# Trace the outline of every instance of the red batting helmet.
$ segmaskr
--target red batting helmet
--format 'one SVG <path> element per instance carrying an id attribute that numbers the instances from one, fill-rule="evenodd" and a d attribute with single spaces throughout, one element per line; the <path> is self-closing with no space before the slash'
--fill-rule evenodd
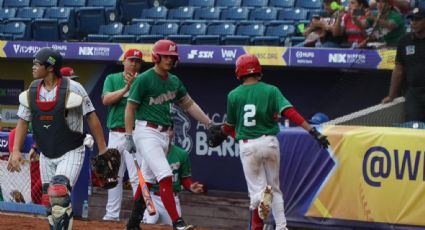
<path id="1" fill-rule="evenodd" d="M 174 56 L 176 56 L 177 60 L 176 61 L 178 60 L 178 56 L 177 47 L 176 43 L 170 40 L 163 39 L 158 41 L 153 45 L 152 54 L 152 59 L 153 63 L 159 63 L 161 59 L 160 58 L 161 55 Z"/>
<path id="2" fill-rule="evenodd" d="M 244 76 L 254 74 L 261 74 L 262 70 L 261 66 L 258 59 L 255 55 L 249 54 L 244 54 L 239 57 L 236 62 L 236 67 L 235 71 L 237 79 L 239 80 Z"/>

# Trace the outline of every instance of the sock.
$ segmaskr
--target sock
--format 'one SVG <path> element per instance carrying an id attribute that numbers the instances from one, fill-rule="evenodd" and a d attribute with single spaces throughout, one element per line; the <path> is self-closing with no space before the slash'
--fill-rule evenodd
<path id="1" fill-rule="evenodd" d="M 164 178 L 159 182 L 160 186 L 160 196 L 165 208 L 167 211 L 172 221 L 175 222 L 179 217 L 176 207 L 176 203 L 175 203 L 172 185 L 172 177 L 170 176 L 165 178 Z"/>
<path id="2" fill-rule="evenodd" d="M 259 216 L 258 212 L 258 208 L 257 208 L 253 210 L 252 213 L 251 226 L 251 230 L 262 230 L 264 225 L 263 221 Z"/>

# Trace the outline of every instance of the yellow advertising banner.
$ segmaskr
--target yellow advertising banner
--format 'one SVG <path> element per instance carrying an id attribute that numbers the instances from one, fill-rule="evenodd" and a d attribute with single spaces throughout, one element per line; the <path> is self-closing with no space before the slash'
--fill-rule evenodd
<path id="1" fill-rule="evenodd" d="M 425 208 L 425 130 L 417 129 L 341 126 L 327 126 L 324 130 L 332 144 L 334 158 L 336 165 L 316 195 L 306 214 L 308 216 L 372 222 L 379 222 L 397 224 L 420 225 L 425 227 L 425 219 L 423 215 Z"/>
<path id="2" fill-rule="evenodd" d="M 245 46 L 244 48 L 247 54 L 248 53 L 257 56 L 261 64 L 261 65 L 272 66 L 288 66 L 282 56 L 284 53 L 286 49 L 285 47 L 279 47 L 259 46 Z"/>
<path id="3" fill-rule="evenodd" d="M 6 56 L 5 52 L 4 51 L 4 47 L 6 46 L 7 42 L 8 41 L 0 41 L 0 56 L 1 58 L 5 58 Z"/>
<path id="4" fill-rule="evenodd" d="M 120 60 L 123 60 L 123 57 L 126 51 L 130 49 L 138 49 L 142 51 L 143 55 L 143 60 L 146 62 L 152 62 L 152 60 L 151 56 L 153 44 L 121 44 L 121 47 L 123 51 L 122 57 L 121 55 Z"/>
<path id="5" fill-rule="evenodd" d="M 395 61 L 396 51 L 395 49 L 390 50 L 384 49 L 380 50 L 377 50 L 380 57 L 381 57 L 381 61 L 378 66 L 377 68 L 380 69 L 393 69 L 395 65 Z"/>

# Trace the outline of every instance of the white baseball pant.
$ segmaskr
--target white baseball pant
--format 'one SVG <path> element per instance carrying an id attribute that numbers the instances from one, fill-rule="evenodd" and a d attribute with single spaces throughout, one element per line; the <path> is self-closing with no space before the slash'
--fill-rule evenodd
<path id="1" fill-rule="evenodd" d="M 157 212 L 156 213 L 155 215 L 150 216 L 147 210 L 146 209 L 143 215 L 143 219 L 142 222 L 148 224 L 161 224 L 172 225 L 172 221 L 166 209 L 165 208 L 159 195 L 152 192 L 150 192 L 153 201 Z M 174 197 L 177 209 L 179 216 L 181 216 L 181 207 L 178 195 L 174 195 Z"/>

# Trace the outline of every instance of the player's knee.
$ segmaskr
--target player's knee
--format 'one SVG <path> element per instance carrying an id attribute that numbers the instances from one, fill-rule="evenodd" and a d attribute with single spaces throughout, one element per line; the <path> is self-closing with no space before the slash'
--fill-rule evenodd
<path id="1" fill-rule="evenodd" d="M 50 199 L 50 203 L 52 206 L 57 205 L 63 207 L 67 207 L 69 206 L 71 202 L 70 198 L 71 188 L 70 183 L 68 178 L 62 175 L 57 175 L 56 177 L 55 175 L 49 185 L 47 193 Z"/>

